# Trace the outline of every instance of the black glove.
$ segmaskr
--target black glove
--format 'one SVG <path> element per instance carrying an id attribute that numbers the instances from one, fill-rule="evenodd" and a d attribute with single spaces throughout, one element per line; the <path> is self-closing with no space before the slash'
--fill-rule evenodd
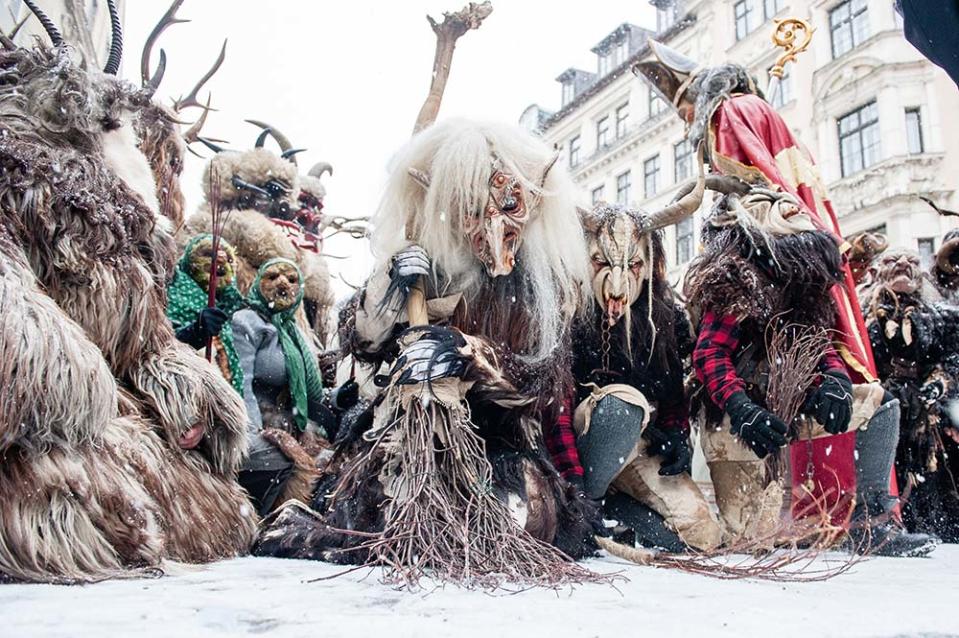
<path id="1" fill-rule="evenodd" d="M 447 328 L 432 327 L 426 329 L 416 328 L 425 332 L 420 337 L 404 349 L 392 367 L 389 375 L 399 384 L 416 384 L 448 377 L 462 377 L 466 372 L 470 360 L 460 354 L 459 348 L 466 346 L 465 341 L 460 334 Z"/>
<path id="2" fill-rule="evenodd" d="M 334 410 L 341 412 L 349 409 L 358 403 L 359 396 L 359 386 L 354 380 L 349 380 L 331 392 L 330 403 Z"/>
<path id="3" fill-rule="evenodd" d="M 852 392 L 852 382 L 844 373 L 836 371 L 829 371 L 824 374 L 820 384 L 807 399 L 802 408 L 802 412 L 815 418 L 825 429 L 829 433 L 835 435 L 845 432 L 848 428 L 852 412 L 853 397 Z"/>
<path id="4" fill-rule="evenodd" d="M 215 308 L 202 308 L 196 321 L 175 331 L 177 339 L 195 348 L 200 348 L 206 345 L 207 341 L 212 337 L 219 335 L 224 325 L 229 318 L 222 310 Z"/>
<path id="5" fill-rule="evenodd" d="M 787 443 L 786 435 L 788 431 L 788 427 L 783 421 L 773 414 L 751 402 L 744 392 L 736 392 L 728 399 L 725 409 L 730 418 L 732 433 L 736 435 L 761 458 L 777 451 Z"/>
<path id="6" fill-rule="evenodd" d="M 662 429 L 650 424 L 645 430 L 642 435 L 648 442 L 647 450 L 649 454 L 661 457 L 662 459 L 659 475 L 664 476 L 673 476 L 685 472 L 689 472 L 693 453 L 689 443 L 688 433 L 678 428 L 668 429 Z"/>
<path id="7" fill-rule="evenodd" d="M 931 405 L 936 403 L 945 393 L 945 388 L 943 382 L 937 379 L 935 379 L 923 385 L 919 391 L 919 394 L 921 398 L 926 405 Z"/>

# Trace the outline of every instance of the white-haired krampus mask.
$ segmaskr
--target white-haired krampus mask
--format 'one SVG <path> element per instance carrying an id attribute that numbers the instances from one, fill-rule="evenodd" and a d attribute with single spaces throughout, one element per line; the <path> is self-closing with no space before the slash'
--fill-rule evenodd
<path id="1" fill-rule="evenodd" d="M 491 153 L 488 186 L 488 197 L 484 206 L 473 210 L 460 210 L 460 227 L 466 236 L 474 256 L 484 265 L 490 277 L 509 275 L 515 266 L 516 256 L 522 244 L 524 231 L 530 220 L 549 173 L 556 161 L 556 155 L 548 161 L 534 181 L 519 175 L 517 171 L 507 166 L 495 153 Z M 431 184 L 430 175 L 411 168 L 410 176 L 428 190 Z"/>

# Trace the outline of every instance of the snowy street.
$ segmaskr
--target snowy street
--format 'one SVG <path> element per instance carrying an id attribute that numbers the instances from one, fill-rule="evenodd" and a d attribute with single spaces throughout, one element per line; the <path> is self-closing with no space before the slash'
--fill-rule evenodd
<path id="1" fill-rule="evenodd" d="M 723 581 L 657 569 L 627 566 L 614 559 L 593 560 L 589 566 L 599 572 L 622 571 L 630 580 L 611 586 L 591 585 L 556 593 L 546 590 L 494 595 L 452 587 L 414 595 L 379 584 L 376 575 L 358 571 L 332 580 L 310 583 L 305 581 L 339 572 L 343 568 L 323 563 L 256 558 L 238 559 L 205 566 L 171 565 L 165 578 L 110 582 L 89 586 L 9 585 L 0 587 L 0 614 L 5 638 L 71 636 L 238 636 L 242 635 L 334 637 L 341 636 L 479 636 L 495 638 L 510 636 L 713 636 L 774 635 L 778 638 L 832 636 L 959 636 L 956 601 L 959 545 L 942 546 L 928 559 L 870 559 L 828 582 L 802 583 Z"/>

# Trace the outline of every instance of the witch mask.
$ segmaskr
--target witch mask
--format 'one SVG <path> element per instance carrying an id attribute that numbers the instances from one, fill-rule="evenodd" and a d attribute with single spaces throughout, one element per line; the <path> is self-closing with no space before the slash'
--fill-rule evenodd
<path id="1" fill-rule="evenodd" d="M 193 247 L 189 257 L 189 273 L 192 279 L 205 290 L 208 290 L 214 253 L 212 237 L 206 236 L 199 239 Z M 217 290 L 221 290 L 235 283 L 235 275 L 236 255 L 233 246 L 221 238 L 216 255 Z"/>
<path id="2" fill-rule="evenodd" d="M 262 296 L 271 310 L 275 312 L 280 312 L 294 307 L 300 300 L 302 296 L 302 283 L 299 271 L 295 264 L 285 261 L 278 261 L 267 266 L 259 276 L 259 289 Z"/>

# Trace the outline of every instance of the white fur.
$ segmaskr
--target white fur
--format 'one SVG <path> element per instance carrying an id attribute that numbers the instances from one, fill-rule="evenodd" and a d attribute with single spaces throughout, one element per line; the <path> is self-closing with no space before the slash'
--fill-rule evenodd
<path id="1" fill-rule="evenodd" d="M 139 195 L 145 204 L 153 213 L 158 224 L 168 232 L 172 230 L 170 220 L 160 215 L 154 175 L 147 159 L 138 147 L 138 140 L 132 125 L 132 119 L 130 113 L 124 112 L 121 118 L 121 126 L 114 130 L 102 133 L 101 142 L 105 163 L 128 187 Z"/>
<path id="2" fill-rule="evenodd" d="M 372 247 L 379 271 L 387 271 L 390 257 L 411 242 L 421 245 L 431 257 L 434 271 L 441 275 L 448 288 L 443 293 L 463 292 L 468 303 L 488 277 L 484 268 L 473 254 L 463 228 L 463 213 L 484 209 L 489 195 L 488 184 L 492 169 L 491 151 L 499 157 L 503 167 L 519 179 L 531 214 L 517 258 L 517 267 L 526 271 L 532 284 L 534 298 L 521 300 L 535 313 L 531 324 L 539 329 L 535 350 L 524 354 L 529 361 L 546 359 L 556 347 L 573 311 L 589 304 L 591 275 L 585 240 L 575 206 L 574 184 L 560 165 L 553 166 L 541 191 L 542 174 L 554 155 L 545 143 L 517 126 L 456 119 L 435 124 L 416 135 L 394 158 L 386 190 L 373 220 Z M 429 174 L 431 182 L 428 191 L 409 176 L 410 168 Z"/>

